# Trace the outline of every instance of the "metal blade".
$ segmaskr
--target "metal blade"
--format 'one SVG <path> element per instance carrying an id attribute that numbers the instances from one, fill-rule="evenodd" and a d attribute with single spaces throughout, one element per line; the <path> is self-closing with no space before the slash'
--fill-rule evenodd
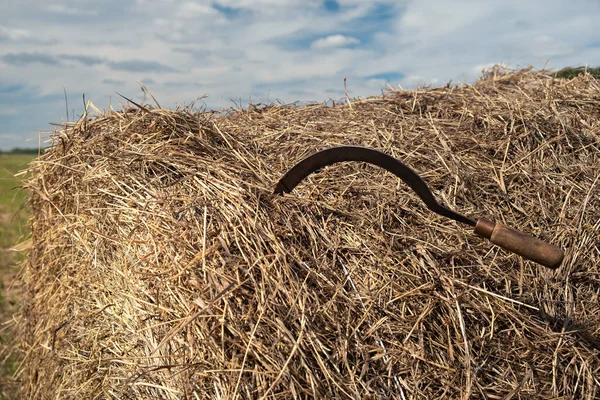
<path id="1" fill-rule="evenodd" d="M 476 222 L 438 203 L 425 182 L 417 173 L 398 160 L 383 152 L 370 148 L 355 146 L 342 146 L 331 148 L 315 153 L 301 161 L 289 170 L 280 180 L 275 189 L 275 193 L 283 193 L 290 192 L 305 178 L 312 173 L 322 168 L 339 162 L 350 161 L 366 162 L 383 168 L 400 178 L 417 194 L 430 210 L 438 214 L 472 226 L 476 226 Z"/>

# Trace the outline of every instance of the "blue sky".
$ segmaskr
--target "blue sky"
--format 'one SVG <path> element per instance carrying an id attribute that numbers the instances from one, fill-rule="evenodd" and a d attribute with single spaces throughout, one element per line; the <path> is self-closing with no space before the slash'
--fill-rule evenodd
<path id="1" fill-rule="evenodd" d="M 121 101 L 116 92 L 141 102 L 144 96 L 137 80 L 144 82 L 163 106 L 185 105 L 207 94 L 204 104 L 214 110 L 251 102 L 325 101 L 344 97 L 344 77 L 351 97 L 377 95 L 387 85 L 413 88 L 420 84 L 439 85 L 474 81 L 485 67 L 502 63 L 514 68 L 530 66 L 558 69 L 567 66 L 600 65 L 600 2 L 596 0 L 545 1 L 445 0 L 368 1 L 364 0 L 224 0 L 204 1 L 141 0 L 65 1 L 21 0 L 4 2 L 0 16 L 0 149 L 37 146 L 39 130 L 51 129 L 50 122 L 63 122 L 66 118 L 63 89 L 67 91 L 70 119 L 71 113 L 80 114 L 83 106 L 82 94 L 99 108 L 117 107 Z"/>

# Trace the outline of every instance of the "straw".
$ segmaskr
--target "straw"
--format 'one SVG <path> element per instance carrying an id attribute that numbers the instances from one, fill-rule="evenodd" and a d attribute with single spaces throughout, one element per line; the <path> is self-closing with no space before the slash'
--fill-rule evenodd
<path id="1" fill-rule="evenodd" d="M 24 302 L 18 322 L 22 363 L 17 374 L 22 398 L 298 399 L 303 398 L 510 398 L 517 399 L 560 398 L 597 399 L 600 395 L 600 214 L 598 172 L 600 165 L 600 83 L 587 73 L 569 80 L 553 77 L 551 71 L 493 69 L 472 85 L 387 91 L 380 96 L 335 104 L 274 105 L 209 112 L 187 109 L 159 109 L 147 104 L 104 113 L 58 129 L 49 150 L 33 163 L 27 184 L 32 210 L 32 247 L 23 276 Z M 397 157 L 422 175 L 442 203 L 472 218 L 487 217 L 533 234 L 566 250 L 566 259 L 555 273 L 510 254 L 473 235 L 469 228 L 429 212 L 414 193 L 392 175 L 368 164 L 345 163 L 325 168 L 299 185 L 293 194 L 274 196 L 273 189 L 283 174 L 304 156 L 334 145 L 360 145 L 376 148 Z"/>

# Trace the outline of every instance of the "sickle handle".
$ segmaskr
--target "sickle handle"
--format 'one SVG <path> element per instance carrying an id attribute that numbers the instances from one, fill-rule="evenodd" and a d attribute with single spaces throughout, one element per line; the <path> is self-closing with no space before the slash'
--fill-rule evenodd
<path id="1" fill-rule="evenodd" d="M 488 239 L 493 243 L 507 250 L 515 253 L 527 259 L 552 269 L 558 268 L 562 262 L 564 257 L 562 250 L 541 240 L 510 227 L 481 218 L 477 222 L 474 231 L 478 235 Z"/>

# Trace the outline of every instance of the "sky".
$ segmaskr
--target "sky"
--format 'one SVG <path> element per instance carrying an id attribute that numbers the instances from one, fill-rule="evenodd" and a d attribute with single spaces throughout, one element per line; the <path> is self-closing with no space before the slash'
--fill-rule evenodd
<path id="1" fill-rule="evenodd" d="M 212 109 L 245 106 L 249 103 L 295 102 L 339 100 L 344 98 L 344 78 L 350 98 L 379 95 L 388 85 L 408 89 L 423 85 L 439 86 L 447 84 L 473 83 L 485 68 L 498 64 L 514 68 L 529 67 L 558 69 L 569 66 L 600 66 L 600 1 L 596 0 L 395 0 L 225 0 L 203 1 L 143 0 L 61 0 L 0 0 L 0 150 L 38 146 L 38 131 L 52 129 L 51 124 L 79 118 L 83 109 L 83 95 L 99 109 L 119 108 L 124 101 L 117 92 L 138 102 L 145 101 L 140 82 L 145 84 L 163 107 L 185 106 L 202 97 L 197 105 Z"/>

